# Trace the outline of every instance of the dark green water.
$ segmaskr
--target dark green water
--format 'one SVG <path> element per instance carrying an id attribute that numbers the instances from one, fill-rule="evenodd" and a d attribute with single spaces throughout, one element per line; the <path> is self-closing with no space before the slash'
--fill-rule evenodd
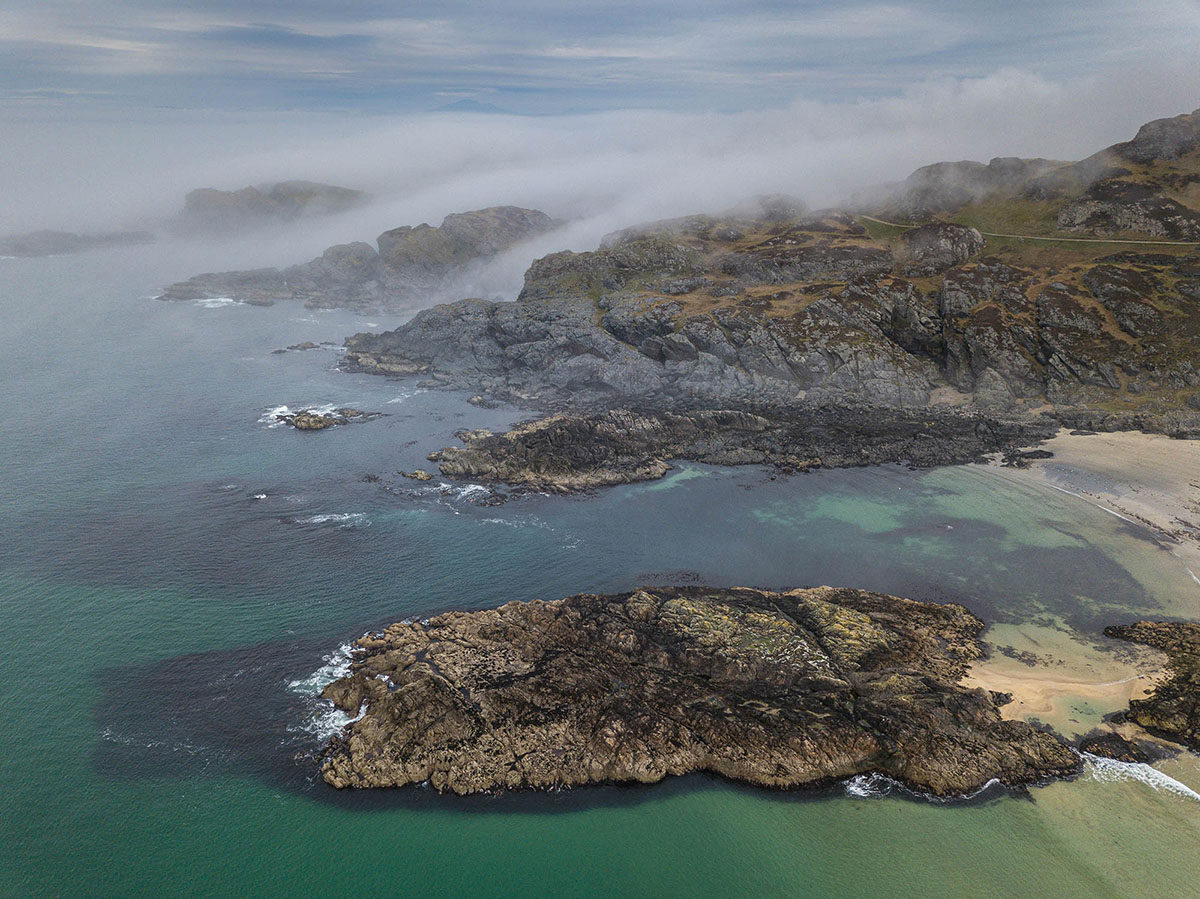
<path id="1" fill-rule="evenodd" d="M 1196 895 L 1200 801 L 1166 786 L 1097 771 L 1020 797 L 997 791 L 966 805 L 937 805 L 896 794 L 771 795 L 696 776 L 655 786 L 455 800 L 419 791 L 342 795 L 312 779 L 319 706 L 312 677 L 349 638 L 403 616 L 576 592 L 626 589 L 645 581 L 733 583 L 783 587 L 832 582 L 963 603 L 991 620 L 1019 622 L 1052 617 L 1086 633 L 1129 615 L 1195 608 L 1198 589 L 1174 559 L 1124 523 L 1071 497 L 1016 487 L 974 468 L 915 474 L 894 467 L 773 479 L 765 471 L 684 467 L 667 480 L 578 499 L 531 497 L 489 509 L 408 481 L 391 493 L 361 477 L 415 467 L 459 427 L 502 426 L 515 412 L 475 410 L 459 397 L 416 391 L 413 385 L 333 372 L 333 350 L 273 355 L 270 350 L 303 340 L 338 340 L 370 323 L 338 312 L 158 304 L 142 298 L 189 269 L 165 251 L 144 248 L 66 259 L 0 261 L 0 383 L 4 388 L 0 483 L 0 892 L 6 895 L 837 896 Z M 318 434 L 301 434 L 258 421 L 268 408 L 327 403 L 387 411 L 389 418 Z M 1200 769 L 1186 757 L 1170 773 L 1198 788 Z"/>

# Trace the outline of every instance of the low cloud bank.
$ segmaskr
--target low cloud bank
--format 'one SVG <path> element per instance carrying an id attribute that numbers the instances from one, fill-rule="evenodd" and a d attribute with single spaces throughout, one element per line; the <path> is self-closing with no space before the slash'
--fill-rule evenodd
<path id="1" fill-rule="evenodd" d="M 176 213 L 187 190 L 202 186 L 228 188 L 298 177 L 370 190 L 377 200 L 367 207 L 281 234 L 257 234 L 250 244 L 240 240 L 232 265 L 302 262 L 331 243 L 368 239 L 397 224 L 438 223 L 446 213 L 506 203 L 539 208 L 573 223 L 536 250 L 593 248 L 604 233 L 637 222 L 729 207 L 749 195 L 778 192 L 798 195 L 813 207 L 834 204 L 871 185 L 902 178 L 917 166 L 940 160 L 1015 155 L 1074 159 L 1129 136 L 1147 119 L 1189 111 L 1200 105 L 1200 71 L 1163 66 L 1129 77 L 1121 72 L 1081 81 L 1056 81 L 1018 70 L 1001 70 L 985 78 L 928 82 L 894 97 L 843 103 L 797 102 L 786 108 L 724 115 L 630 111 L 571 117 L 526 118 L 497 115 L 426 115 L 396 119 L 299 113 L 209 114 L 166 112 L 128 121 L 64 121 L 47 114 L 27 116 L 0 152 L 0 233 L 51 227 L 81 231 L 144 225 Z M 521 258 L 498 266 L 497 279 L 509 291 L 527 261 Z"/>

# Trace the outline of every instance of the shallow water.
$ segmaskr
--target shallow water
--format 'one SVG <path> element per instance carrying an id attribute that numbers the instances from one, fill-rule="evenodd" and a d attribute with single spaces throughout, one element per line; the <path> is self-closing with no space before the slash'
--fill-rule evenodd
<path id="1" fill-rule="evenodd" d="M 472 408 L 459 396 L 418 390 L 413 383 L 333 372 L 334 349 L 271 354 L 301 340 L 338 341 L 368 324 L 351 314 L 220 304 L 161 304 L 144 299 L 159 284 L 190 272 L 167 245 L 51 260 L 0 260 L 0 382 L 5 387 L 0 519 L 0 672 L 5 750 L 0 756 L 0 892 L 10 895 L 337 895 L 725 895 L 747 893 L 796 896 L 1184 895 L 1195 888 L 1200 801 L 1145 772 L 1094 772 L 1020 796 L 995 791 L 968 805 L 936 805 L 902 795 L 770 794 L 695 776 L 647 788 L 606 787 L 561 794 L 449 799 L 418 790 L 345 796 L 314 781 L 311 757 L 324 708 L 312 698 L 314 674 L 354 635 L 408 615 L 662 582 L 777 586 L 843 584 L 963 604 L 1003 628 L 1058 634 L 1056 652 L 1097 642 L 1102 625 L 1146 614 L 1200 615 L 1200 586 L 1143 531 L 1066 494 L 1015 485 L 975 467 L 916 473 L 893 467 L 778 477 L 767 471 L 684 465 L 666 479 L 575 498 L 529 496 L 495 508 L 472 505 L 462 486 L 397 480 L 463 427 L 502 427 L 519 413 Z M 267 411 L 333 403 L 389 413 L 385 418 L 310 435 L 268 426 Z M 1188 755 L 1158 765 L 1171 778 L 1200 790 L 1195 759 Z"/>

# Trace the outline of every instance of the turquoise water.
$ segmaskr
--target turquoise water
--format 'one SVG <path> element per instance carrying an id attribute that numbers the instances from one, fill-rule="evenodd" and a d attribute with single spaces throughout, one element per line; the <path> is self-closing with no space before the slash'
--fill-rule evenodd
<path id="1" fill-rule="evenodd" d="M 452 800 L 420 790 L 340 795 L 312 777 L 322 706 L 312 698 L 312 677 L 349 638 L 406 615 L 653 583 L 702 582 L 788 587 L 830 582 L 963 603 L 992 621 L 1060 621 L 1086 635 L 1137 614 L 1194 614 L 1200 593 L 1173 557 L 1130 526 L 1069 496 L 1011 485 L 975 468 L 916 473 L 893 467 L 776 478 L 761 469 L 722 470 L 686 464 L 667 479 L 578 498 L 528 497 L 497 507 L 476 507 L 457 491 L 390 478 L 375 484 L 362 478 L 417 467 L 459 427 L 503 426 L 519 413 L 471 408 L 461 397 L 418 390 L 414 384 L 335 373 L 333 349 L 275 355 L 270 350 L 303 340 L 332 340 L 388 321 L 298 309 L 160 304 L 144 299 L 159 284 L 191 271 L 166 248 L 140 248 L 60 260 L 0 260 L 0 382 L 4 387 L 0 505 L 0 724 L 0 892 L 6 895 L 389 895 L 821 896 L 1192 895 L 1199 872 L 1200 801 L 1165 788 L 1089 776 L 1016 795 L 996 792 L 967 805 L 936 805 L 898 794 L 769 794 L 697 776 L 654 786 Z M 269 427 L 260 419 L 270 408 L 327 403 L 387 411 L 387 418 L 315 435 Z M 1199 788 L 1198 768 L 1185 757 L 1171 775 Z"/>

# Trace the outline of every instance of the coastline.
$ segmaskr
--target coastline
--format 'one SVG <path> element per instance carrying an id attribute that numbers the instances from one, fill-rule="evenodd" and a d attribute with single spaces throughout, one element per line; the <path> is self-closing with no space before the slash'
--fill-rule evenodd
<path id="1" fill-rule="evenodd" d="M 995 460 L 980 468 L 994 474 L 1018 482 L 1058 490 L 1083 499 L 1123 519 L 1148 528 L 1180 560 L 1200 589 L 1200 440 L 1173 439 L 1164 435 L 1130 431 L 1090 434 L 1072 433 L 1064 429 L 1037 447 L 1054 453 L 1053 458 L 1032 460 L 1027 468 L 1006 468 Z M 1198 590 L 1196 614 L 1200 618 L 1200 594 Z"/>
<path id="2" fill-rule="evenodd" d="M 1200 442 L 1132 431 L 1094 434 L 1071 433 L 1065 429 L 1038 446 L 1055 454 L 1049 459 L 1031 459 L 1027 468 L 1002 467 L 998 458 L 976 467 L 990 475 L 1019 484 L 1060 491 L 1076 496 L 1130 523 L 1149 529 L 1161 547 L 1172 553 L 1197 585 L 1194 615 L 1200 619 Z M 1066 629 L 1028 624 L 1019 626 L 994 624 L 983 638 L 994 647 L 1030 653 L 1039 660 L 1033 663 L 998 652 L 971 667 L 964 683 L 1013 695 L 1013 701 L 1002 707 L 1003 717 L 1041 721 L 1066 734 L 1081 735 L 1099 725 L 1105 715 L 1127 708 L 1130 700 L 1144 697 L 1166 673 L 1165 655 L 1142 648 L 1134 655 L 1119 653 Z"/>

